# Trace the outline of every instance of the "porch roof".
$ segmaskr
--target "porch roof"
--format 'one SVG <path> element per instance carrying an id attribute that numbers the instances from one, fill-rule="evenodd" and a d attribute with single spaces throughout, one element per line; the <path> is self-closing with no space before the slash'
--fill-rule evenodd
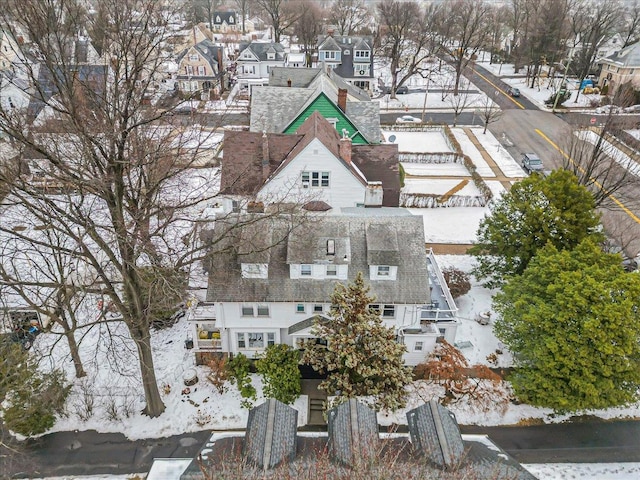
<path id="1" fill-rule="evenodd" d="M 320 315 L 314 315 L 292 325 L 288 329 L 288 335 L 292 335 L 296 334 L 300 335 L 300 331 L 301 332 L 305 330 L 310 330 L 316 322 L 321 323 L 325 323 L 330 320 L 326 316 Z"/>

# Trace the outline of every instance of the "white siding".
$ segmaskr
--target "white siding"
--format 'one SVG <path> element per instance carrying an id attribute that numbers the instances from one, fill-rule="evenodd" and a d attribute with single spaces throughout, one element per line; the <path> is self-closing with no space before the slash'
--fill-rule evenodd
<path id="1" fill-rule="evenodd" d="M 265 349 L 267 342 L 267 334 L 272 333 L 276 343 L 284 343 L 294 347 L 295 338 L 288 335 L 287 331 L 289 327 L 307 318 L 321 312 L 314 312 L 313 305 L 320 304 L 324 305 L 322 314 L 328 315 L 330 307 L 330 302 L 328 298 L 326 302 L 282 302 L 260 303 L 269 307 L 269 316 L 251 316 L 241 316 L 241 305 L 253 305 L 257 307 L 258 303 L 246 303 L 232 302 L 216 303 L 217 311 L 216 326 L 221 329 L 222 345 L 224 350 L 234 353 L 241 352 L 251 358 L 264 349 L 246 347 L 242 349 L 238 349 L 237 333 L 262 333 Z M 410 353 L 404 356 L 407 364 L 414 365 L 422 361 L 435 345 L 435 340 L 440 333 L 425 333 L 427 334 L 405 336 L 404 340 Z M 383 318 L 384 326 L 396 328 L 415 326 L 418 322 L 419 305 L 396 305 L 394 318 Z M 445 339 L 453 344 L 458 323 L 454 322 L 433 324 L 436 329 L 442 328 L 446 329 Z M 424 341 L 423 349 L 420 353 L 413 351 L 415 347 L 415 341 Z M 298 313 L 296 307 L 299 303 L 305 305 L 305 313 Z"/>
<path id="2" fill-rule="evenodd" d="M 266 184 L 262 188 L 258 194 L 258 198 L 266 203 L 284 200 L 298 202 L 304 202 L 312 200 L 320 200 L 325 202 L 335 209 L 345 207 L 353 207 L 364 203 L 364 199 L 366 188 L 358 178 L 318 140 L 314 139 L 295 159 Z M 311 187 L 306 189 L 302 188 L 301 174 L 305 171 L 329 172 L 329 187 Z"/>
<path id="3" fill-rule="evenodd" d="M 290 264 L 290 279 L 309 279 L 322 280 L 326 279 L 333 280 L 348 280 L 348 265 L 335 265 L 337 275 L 326 276 L 327 264 L 311 264 L 311 275 L 301 276 L 301 265 L 297 264 Z"/>

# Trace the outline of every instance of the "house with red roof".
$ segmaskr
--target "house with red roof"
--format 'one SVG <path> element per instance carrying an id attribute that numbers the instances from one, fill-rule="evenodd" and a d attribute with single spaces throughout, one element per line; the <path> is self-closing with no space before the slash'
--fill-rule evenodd
<path id="1" fill-rule="evenodd" d="M 289 134 L 243 131 L 225 131 L 224 148 L 221 176 L 221 193 L 228 201 L 225 210 L 242 210 L 249 202 L 262 203 L 265 207 L 270 204 L 290 203 L 300 205 L 309 210 L 332 211 L 339 214 L 340 209 L 355 207 L 397 207 L 399 203 L 400 180 L 399 175 L 398 149 L 396 144 L 359 145 L 354 143 L 347 133 L 340 134 L 317 110 L 309 116 L 293 134 Z"/>

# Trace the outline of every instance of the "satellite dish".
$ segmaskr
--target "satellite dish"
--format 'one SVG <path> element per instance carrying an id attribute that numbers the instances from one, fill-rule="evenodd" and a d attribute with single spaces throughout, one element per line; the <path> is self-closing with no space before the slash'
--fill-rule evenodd
<path id="1" fill-rule="evenodd" d="M 391 143 L 395 143 L 396 139 L 396 136 L 394 135 L 390 135 L 388 139 L 389 142 Z"/>

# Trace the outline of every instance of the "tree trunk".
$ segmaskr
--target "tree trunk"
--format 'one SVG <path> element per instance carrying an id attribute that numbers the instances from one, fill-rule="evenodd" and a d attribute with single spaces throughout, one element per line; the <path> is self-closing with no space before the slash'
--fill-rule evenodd
<path id="1" fill-rule="evenodd" d="M 86 376 L 86 375 L 80 355 L 77 343 L 75 339 L 74 331 L 69 330 L 65 329 L 65 333 L 64 334 L 67 340 L 75 370 L 75 374 L 76 378 L 81 378 Z"/>
<path id="2" fill-rule="evenodd" d="M 161 398 L 157 384 L 149 335 L 130 327 L 131 336 L 136 344 L 138 350 L 141 375 L 145 396 L 146 406 L 143 410 L 143 414 L 147 415 L 153 418 L 161 415 L 165 411 L 165 406 Z"/>

